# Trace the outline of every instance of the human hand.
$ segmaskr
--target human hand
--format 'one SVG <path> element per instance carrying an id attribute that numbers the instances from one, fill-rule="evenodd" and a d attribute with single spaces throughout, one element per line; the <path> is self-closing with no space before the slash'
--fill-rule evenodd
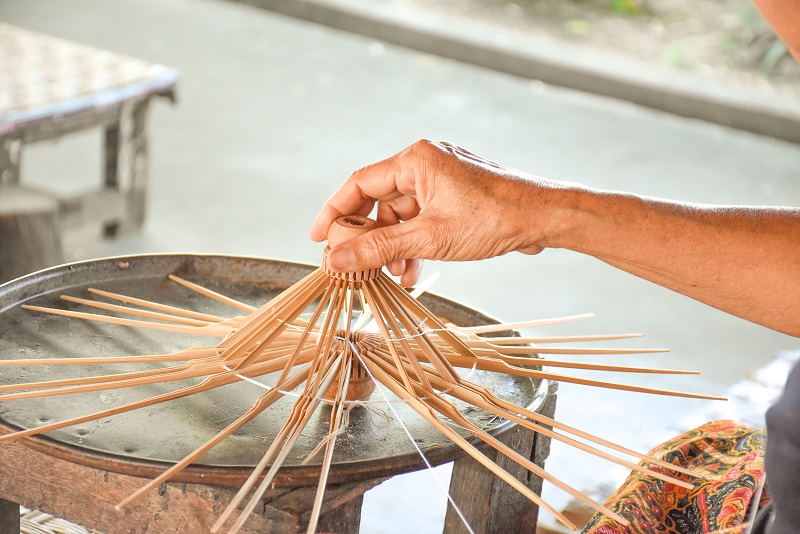
<path id="1" fill-rule="evenodd" d="M 369 215 L 377 203 L 377 229 L 334 247 L 328 257 L 329 267 L 335 271 L 358 271 L 387 265 L 392 275 L 401 276 L 402 285 L 412 286 L 420 276 L 421 259 L 460 261 L 483 259 L 515 251 L 536 255 L 546 244 L 546 237 L 554 227 L 554 221 L 547 209 L 549 197 L 564 185 L 533 177 L 486 160 L 455 145 L 421 140 L 390 158 L 355 171 L 327 201 L 311 227 L 310 236 L 316 241 L 323 241 L 333 220 L 345 214 Z"/>

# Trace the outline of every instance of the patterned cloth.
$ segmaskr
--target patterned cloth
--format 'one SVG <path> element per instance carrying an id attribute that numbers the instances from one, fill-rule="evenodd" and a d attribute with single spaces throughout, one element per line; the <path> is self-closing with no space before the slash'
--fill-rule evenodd
<path id="1" fill-rule="evenodd" d="M 583 534 L 616 534 L 625 533 L 648 534 L 695 534 L 700 533 L 739 534 L 745 532 L 751 501 L 760 489 L 764 480 L 763 459 L 766 436 L 763 430 L 746 427 L 731 421 L 721 420 L 704 424 L 653 449 L 648 455 L 677 465 L 707 473 L 708 477 L 695 479 L 678 473 L 677 478 L 694 483 L 694 489 L 688 490 L 634 471 L 605 505 L 631 522 L 630 527 L 626 527 L 597 513 L 583 529 Z M 769 501 L 765 491 L 761 501 L 762 505 Z"/>

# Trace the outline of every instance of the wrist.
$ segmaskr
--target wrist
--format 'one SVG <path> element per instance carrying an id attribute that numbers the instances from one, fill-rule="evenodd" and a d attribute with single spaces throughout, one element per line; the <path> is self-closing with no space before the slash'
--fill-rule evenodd
<path id="1" fill-rule="evenodd" d="M 526 199 L 522 207 L 525 216 L 521 235 L 524 235 L 525 247 L 560 248 L 578 250 L 587 235 L 591 233 L 591 228 L 597 222 L 598 214 L 602 212 L 601 197 L 605 192 L 590 189 L 578 184 L 537 179 L 536 182 L 528 182 L 533 194 L 519 197 Z"/>

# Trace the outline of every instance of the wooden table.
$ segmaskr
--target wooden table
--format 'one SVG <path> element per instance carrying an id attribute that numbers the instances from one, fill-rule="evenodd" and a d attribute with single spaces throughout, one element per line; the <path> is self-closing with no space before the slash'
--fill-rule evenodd
<path id="1" fill-rule="evenodd" d="M 18 533 L 18 503 L 109 534 L 207 532 L 251 469 L 223 467 L 249 464 L 263 453 L 264 441 L 280 417 L 269 417 L 241 436 L 208 465 L 188 470 L 120 513 L 113 506 L 169 466 L 161 460 L 179 442 L 193 450 L 192 440 L 204 439 L 197 431 L 217 432 L 218 419 L 235 412 L 225 403 L 249 392 L 236 390 L 202 403 L 203 413 L 192 403 L 153 412 L 138 411 L 103 421 L 103 426 L 81 425 L 57 431 L 53 438 L 35 437 L 0 445 L 0 534 Z M 0 287 L 0 358 L 23 351 L 30 357 L 50 357 L 67 349 L 76 357 L 87 352 L 115 355 L 137 347 L 146 353 L 163 353 L 174 341 L 171 334 L 143 336 L 135 330 L 48 317 L 35 318 L 18 306 L 24 301 L 53 306 L 61 293 L 81 294 L 88 285 L 174 305 L 191 305 L 198 311 L 222 314 L 223 304 L 191 299 L 183 288 L 165 281 L 167 273 L 175 273 L 246 302 L 261 302 L 309 272 L 310 266 L 258 259 L 217 256 L 159 255 L 82 262 L 31 275 Z M 319 532 L 358 533 L 363 493 L 389 477 L 425 467 L 395 420 L 388 425 L 371 425 L 369 412 L 358 407 L 351 416 L 351 431 L 340 442 L 343 457 L 332 466 Z M 450 493 L 478 533 L 535 532 L 538 510 L 534 505 L 434 431 L 429 432 L 407 419 L 405 423 L 433 466 L 455 460 Z M 249 519 L 245 532 L 293 533 L 303 531 L 311 508 L 319 467 L 299 463 L 317 443 L 316 431 L 310 428 L 308 443 L 300 444 L 276 479 L 276 487 L 265 496 L 263 508 Z M 4 402 L 3 421 L 26 427 L 39 426 L 46 420 L 65 420 L 73 409 L 86 414 L 83 402 L 103 403 L 96 395 L 70 403 L 59 401 L 30 406 Z M 549 452 L 549 438 L 512 426 L 497 428 L 512 448 L 542 467 Z M 474 310 L 433 295 L 422 296 L 427 307 L 458 324 L 481 324 L 493 321 Z M 554 415 L 557 385 L 552 383 L 519 397 L 543 415 Z M 539 494 L 542 481 L 489 449 L 487 455 Z M 453 510 L 448 508 L 444 533 L 467 532 Z M 64 377 L 62 368 L 37 369 L 35 378 Z M 492 387 L 508 390 L 510 377 L 492 374 Z M 0 381 L 19 382 L 8 372 L 3 372 Z M 529 386 L 519 382 L 511 390 L 519 391 Z M 141 432 L 148 424 L 161 432 Z M 117 403 L 130 402 L 127 397 L 119 397 Z M 322 417 L 319 429 L 328 429 Z M 400 403 L 393 408 L 403 415 Z"/>
<path id="2" fill-rule="evenodd" d="M 238 488 L 188 483 L 167 483 L 141 501 L 119 513 L 113 509 L 116 503 L 143 485 L 143 479 L 81 464 L 53 456 L 51 446 L 28 441 L 0 446 L 0 534 L 19 534 L 19 503 L 30 509 L 38 509 L 107 534 L 170 533 L 207 533 Z M 456 458 L 449 492 L 464 512 L 475 533 L 502 534 L 536 531 L 538 508 L 469 457 Z M 316 488 L 305 486 L 272 489 L 264 498 L 262 512 L 251 516 L 242 532 L 249 533 L 294 534 L 305 531 Z M 349 483 L 330 485 L 327 489 L 318 531 L 345 534 L 358 534 L 364 492 L 386 480 L 383 476 Z M 515 428 L 502 440 L 543 467 L 549 451 L 549 439 L 524 429 Z M 517 465 L 500 459 L 498 463 L 516 475 L 537 493 L 541 493 L 541 479 L 528 477 Z M 448 506 L 443 534 L 466 533 L 466 529 L 452 507 Z M 551 416 L 555 406 L 555 384 L 541 412 Z"/>
<path id="3" fill-rule="evenodd" d="M 102 224 L 106 235 L 111 236 L 139 228 L 144 222 L 148 170 L 146 122 L 149 102 L 158 95 L 173 100 L 179 73 L 168 68 L 0 23 L 0 185 L 5 196 L 13 195 L 13 188 L 20 188 L 24 146 L 35 142 L 52 139 L 91 128 L 103 128 L 104 134 L 102 175 L 98 189 L 73 198 L 57 198 L 59 229 L 64 230 L 88 224 Z M 30 270 L 47 266 L 34 264 Z"/>

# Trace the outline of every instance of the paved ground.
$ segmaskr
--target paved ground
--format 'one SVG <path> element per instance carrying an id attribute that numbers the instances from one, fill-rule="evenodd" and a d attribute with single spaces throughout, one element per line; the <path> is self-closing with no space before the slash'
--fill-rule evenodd
<path id="1" fill-rule="evenodd" d="M 74 258 L 143 252 L 184 251 L 256 255 L 310 262 L 318 262 L 322 248 L 306 238 L 307 229 L 321 202 L 352 169 L 395 152 L 419 137 L 449 139 L 488 157 L 545 176 L 609 188 L 700 202 L 800 205 L 800 146 L 763 138 L 476 68 L 238 5 L 210 0 L 118 0 L 112 3 L 99 0 L 4 0 L 0 5 L 0 20 L 169 65 L 182 71 L 177 108 L 157 104 L 152 115 L 152 185 L 148 225 L 142 234 L 110 243 L 83 240 L 70 252 Z M 638 383 L 719 394 L 773 359 L 778 352 L 798 347 L 798 340 L 759 328 L 619 272 L 593 259 L 562 251 L 548 251 L 535 258 L 515 254 L 481 263 L 428 265 L 427 270 L 444 273 L 434 290 L 510 321 L 595 311 L 596 319 L 547 329 L 551 334 L 632 331 L 647 333 L 645 340 L 628 340 L 624 345 L 669 347 L 670 355 L 614 358 L 618 361 L 700 369 L 701 378 L 631 378 Z M 562 386 L 558 411 L 561 420 L 645 450 L 682 425 L 685 414 L 705 408 L 704 403 L 627 395 Z M 368 494 L 363 533 L 438 532 L 445 499 L 426 474 L 398 478 Z M 98 133 L 40 146 L 26 153 L 22 179 L 66 191 L 80 189 L 99 175 Z M 555 449 L 548 468 L 574 485 L 585 488 L 595 480 L 618 482 L 625 474 L 566 450 Z M 545 494 L 559 505 L 566 498 L 549 488 Z M 420 510 L 409 526 L 411 506 Z"/>

